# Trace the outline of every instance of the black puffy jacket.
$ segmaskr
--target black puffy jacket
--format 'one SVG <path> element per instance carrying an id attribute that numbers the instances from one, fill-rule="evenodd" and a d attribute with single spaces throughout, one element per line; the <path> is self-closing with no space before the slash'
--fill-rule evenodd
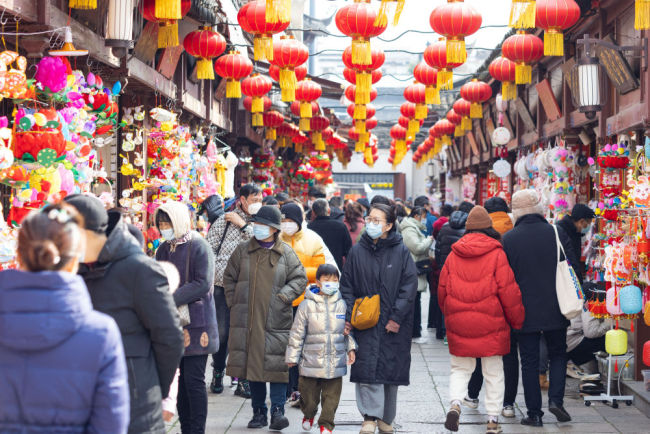
<path id="1" fill-rule="evenodd" d="M 452 245 L 464 235 L 466 222 L 468 214 L 462 211 L 454 211 L 451 215 L 448 222 L 443 225 L 436 239 L 435 254 L 436 263 L 441 270 L 448 256 L 451 252 Z"/>
<path id="2" fill-rule="evenodd" d="M 168 392 L 183 352 L 184 341 L 177 309 L 169 290 L 167 278 L 162 268 L 152 259 L 146 256 L 135 239 L 129 232 L 119 213 L 111 212 L 109 218 L 108 239 L 95 264 L 81 264 L 79 271 L 87 286 L 94 309 L 109 315 L 116 321 L 121 333 L 128 371 L 131 407 L 129 433 L 165 433 L 161 403 Z"/>
<path id="3" fill-rule="evenodd" d="M 408 385 L 409 381 L 414 303 L 418 285 L 416 268 L 408 249 L 403 243 L 400 234 L 393 232 L 385 239 L 379 239 L 376 244 L 365 232 L 361 237 L 360 241 L 350 249 L 342 274 L 340 290 L 347 306 L 346 321 L 350 321 L 351 314 L 356 298 L 380 294 L 380 317 L 376 326 L 365 330 L 353 330 L 353 335 L 358 345 L 356 361 L 352 366 L 350 381 L 358 383 Z M 393 320 L 400 325 L 399 333 L 386 333 L 385 327 L 389 320 Z"/>
<path id="4" fill-rule="evenodd" d="M 574 269 L 581 283 L 582 283 L 584 274 L 582 264 L 580 260 L 581 254 L 581 245 L 582 233 L 577 231 L 575 225 L 571 219 L 571 217 L 567 215 L 556 224 L 558 234 L 569 263 Z"/>

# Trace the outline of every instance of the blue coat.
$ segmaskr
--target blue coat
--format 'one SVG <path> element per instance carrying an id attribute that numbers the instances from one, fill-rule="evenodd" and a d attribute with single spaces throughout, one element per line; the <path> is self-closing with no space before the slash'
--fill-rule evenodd
<path id="1" fill-rule="evenodd" d="M 45 272 L 33 273 L 11 270 L 0 272 L 0 433 L 11 433 L 126 433 L 129 421 L 129 394 L 125 359 L 119 330 L 113 319 L 106 315 L 93 310 L 85 284 L 80 277 L 67 273 Z"/>

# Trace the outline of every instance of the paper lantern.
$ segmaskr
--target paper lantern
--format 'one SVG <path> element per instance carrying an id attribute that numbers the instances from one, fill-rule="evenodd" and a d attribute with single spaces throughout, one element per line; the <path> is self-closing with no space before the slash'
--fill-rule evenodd
<path id="1" fill-rule="evenodd" d="M 516 29 L 532 28 L 536 27 L 535 22 L 536 15 L 535 0 L 512 0 L 509 22 L 509 27 L 518 28 Z"/>
<path id="2" fill-rule="evenodd" d="M 461 137 L 465 134 L 465 130 L 462 127 L 462 121 L 463 117 L 457 113 L 453 108 L 448 111 L 446 115 L 446 119 L 455 125 L 454 137 Z"/>
<path id="3" fill-rule="evenodd" d="M 344 34 L 352 38 L 351 54 L 353 63 L 361 65 L 370 65 L 372 61 L 370 42 L 370 38 L 375 37 L 384 32 L 386 28 L 386 24 L 380 25 L 376 25 L 377 13 L 370 4 L 370 0 L 354 0 L 354 3 L 343 7 L 336 13 L 335 21 L 338 29 Z"/>
<path id="4" fill-rule="evenodd" d="M 191 0 L 142 0 L 141 7 L 144 19 L 151 22 L 158 23 L 158 48 L 163 48 L 177 46 L 179 45 L 178 30 L 178 20 L 182 19 L 191 9 Z"/>
<path id="5" fill-rule="evenodd" d="M 605 345 L 607 353 L 615 356 L 618 355 L 624 355 L 627 351 L 627 333 L 623 330 L 618 329 L 607 331 L 605 337 Z"/>
<path id="6" fill-rule="evenodd" d="M 564 52 L 563 35 L 562 31 L 571 27 L 577 22 L 580 17 L 580 8 L 574 0 L 536 0 L 536 26 L 545 30 L 544 39 L 544 56 L 563 56 Z"/>
<path id="7" fill-rule="evenodd" d="M 417 81 L 425 86 L 425 101 L 427 105 L 440 104 L 440 99 L 437 81 L 437 69 L 430 66 L 425 62 L 420 62 L 414 69 L 413 73 L 414 77 Z"/>
<path id="8" fill-rule="evenodd" d="M 433 10 L 430 16 L 430 25 L 435 32 L 446 37 L 447 61 L 451 63 L 464 63 L 467 57 L 464 38 L 475 33 L 480 28 L 482 21 L 481 15 L 471 6 L 467 4 L 462 0 L 449 0 L 448 3 L 438 6 Z"/>
<path id="9" fill-rule="evenodd" d="M 261 98 L 262 100 L 263 108 L 261 112 L 252 112 L 253 101 L 253 97 L 247 96 L 243 101 L 243 105 L 246 110 L 252 113 L 252 127 L 260 127 L 264 125 L 263 121 L 263 117 L 262 113 L 269 110 L 271 108 L 272 104 L 271 100 L 265 96 Z"/>
<path id="10" fill-rule="evenodd" d="M 307 76 L 308 72 L 307 67 L 303 65 L 294 68 L 294 74 L 295 72 L 297 82 L 304 80 Z M 271 64 L 269 67 L 269 76 L 274 80 L 279 83 L 280 79 L 280 69 L 278 66 Z"/>
<path id="11" fill-rule="evenodd" d="M 515 80 L 516 84 L 527 84 L 532 82 L 532 68 L 530 64 L 538 60 L 542 57 L 544 48 L 542 40 L 535 35 L 529 34 L 524 31 L 517 31 L 517 33 L 507 38 L 502 45 L 502 50 L 503 56 L 516 63 L 515 74 Z"/>
<path id="12" fill-rule="evenodd" d="M 293 124 L 285 122 L 277 129 L 278 140 L 277 138 L 279 148 L 280 147 L 287 147 L 289 143 L 291 143 L 293 137 L 299 134 L 299 129 Z"/>
<path id="13" fill-rule="evenodd" d="M 254 35 L 253 43 L 254 51 L 254 60 L 273 60 L 273 35 L 283 31 L 287 29 L 290 23 L 290 19 L 286 20 L 279 19 L 272 23 L 266 20 L 266 10 L 267 2 L 264 0 L 254 0 L 243 5 L 238 12 L 237 19 L 240 25 L 243 30 Z"/>
<path id="14" fill-rule="evenodd" d="M 242 92 L 243 94 L 252 98 L 251 112 L 256 113 L 265 111 L 263 97 L 272 89 L 272 82 L 268 77 L 255 73 L 243 80 L 241 84 Z"/>
<path id="15" fill-rule="evenodd" d="M 440 38 L 438 41 L 431 44 L 425 49 L 423 56 L 426 63 L 430 66 L 438 70 L 437 75 L 438 89 L 453 89 L 453 69 L 461 65 L 461 62 L 456 63 L 452 62 L 447 59 L 447 46 L 444 38 Z"/>
<path id="16" fill-rule="evenodd" d="M 323 130 L 329 127 L 330 123 L 329 119 L 323 116 L 316 116 L 311 119 L 311 123 L 312 135 L 311 134 L 312 142 L 314 143 L 316 151 L 325 151 L 325 146 L 322 134 Z"/>
<path id="17" fill-rule="evenodd" d="M 643 362 L 646 366 L 650 367 L 650 341 L 646 341 L 644 344 L 643 349 Z"/>
<path id="18" fill-rule="evenodd" d="M 242 55 L 237 51 L 230 51 L 229 53 L 218 58 L 215 64 L 216 73 L 223 78 L 227 79 L 226 94 L 226 98 L 239 98 L 242 96 L 241 91 L 241 85 L 240 80 L 252 73 L 253 65 L 247 56 Z"/>
<path id="19" fill-rule="evenodd" d="M 443 145 L 451 145 L 451 138 L 455 132 L 456 126 L 447 119 L 441 119 L 434 124 L 433 128 L 436 134 L 440 136 L 442 146 Z"/>
<path id="20" fill-rule="evenodd" d="M 214 31 L 208 26 L 201 26 L 199 29 L 188 33 L 184 39 L 183 44 L 184 49 L 191 55 L 198 58 L 197 65 L 197 79 L 215 79 L 212 60 L 222 54 L 225 50 L 226 46 L 226 42 L 222 35 Z"/>
<path id="21" fill-rule="evenodd" d="M 296 100 L 300 102 L 300 129 L 304 131 L 309 131 L 310 127 L 309 125 L 312 114 L 312 102 L 318 99 L 322 94 L 321 86 L 317 83 L 308 78 L 298 83 L 295 94 Z"/>
<path id="22" fill-rule="evenodd" d="M 428 109 L 426 103 L 426 85 L 416 82 L 406 87 L 403 94 L 406 100 L 412 103 L 416 104 L 415 116 L 413 117 L 417 120 L 422 120 L 427 118 L 428 114 Z"/>
<path id="23" fill-rule="evenodd" d="M 370 118 L 374 116 L 376 113 L 376 109 L 373 104 L 369 104 L 365 105 L 366 118 Z M 348 115 L 354 119 L 355 119 L 355 112 L 356 114 L 355 104 L 352 104 L 348 105 L 346 110 L 347 110 Z"/>
<path id="24" fill-rule="evenodd" d="M 364 105 L 369 103 L 373 101 L 377 96 L 377 90 L 372 87 L 367 99 L 362 99 L 360 94 L 357 90 L 356 85 L 351 85 L 346 88 L 345 93 L 346 98 L 350 101 L 358 105 Z"/>
<path id="25" fill-rule="evenodd" d="M 643 305 L 642 300 L 642 294 L 641 290 L 638 286 L 634 285 L 627 285 L 620 290 L 619 299 L 620 297 L 620 307 L 621 311 L 625 314 L 632 315 L 638 314 L 642 309 Z"/>
<path id="26" fill-rule="evenodd" d="M 276 110 L 272 110 L 264 113 L 263 117 L 264 121 L 264 125 L 266 128 L 266 139 L 271 140 L 277 140 L 277 130 L 284 122 L 284 116 Z"/>
<path id="27" fill-rule="evenodd" d="M 460 90 L 460 96 L 471 103 L 470 112 L 470 117 L 474 119 L 479 119 L 483 117 L 483 109 L 482 104 L 492 96 L 492 89 L 488 84 L 477 79 L 472 79 L 470 82 L 463 85 Z"/>
<path id="28" fill-rule="evenodd" d="M 616 288 L 612 287 L 606 291 L 606 306 L 607 312 L 611 315 L 615 316 L 623 314 L 620 304 L 620 300 L 617 293 Z"/>
<path id="29" fill-rule="evenodd" d="M 501 56 L 491 62 L 488 69 L 490 74 L 494 79 L 502 82 L 502 87 L 501 92 L 503 100 L 507 101 L 516 99 L 517 95 L 517 88 L 515 83 L 516 79 L 516 67 L 515 63 L 505 57 Z"/>
<path id="30" fill-rule="evenodd" d="M 282 36 L 280 40 L 274 43 L 274 56 L 271 63 L 279 68 L 279 82 L 281 90 L 282 101 L 291 102 L 295 100 L 295 91 L 297 83 L 295 68 L 305 63 L 309 56 L 308 48 L 301 42 L 290 36 Z"/>
<path id="31" fill-rule="evenodd" d="M 453 108 L 456 113 L 462 117 L 462 121 L 461 126 L 465 131 L 472 129 L 472 123 L 470 118 L 471 108 L 471 103 L 462 98 L 453 103 Z"/>
<path id="32" fill-rule="evenodd" d="M 384 51 L 376 47 L 371 49 L 371 64 L 365 65 L 353 61 L 352 47 L 347 47 L 342 54 L 342 61 L 346 67 L 355 71 L 355 80 L 354 84 L 358 87 L 361 99 L 366 100 L 373 84 L 377 81 L 373 72 L 378 69 L 384 64 L 385 56 Z"/>

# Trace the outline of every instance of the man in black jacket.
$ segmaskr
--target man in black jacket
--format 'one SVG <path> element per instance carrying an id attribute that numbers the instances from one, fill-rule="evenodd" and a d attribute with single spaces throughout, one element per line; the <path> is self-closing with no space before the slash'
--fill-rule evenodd
<path id="1" fill-rule="evenodd" d="M 342 198 L 339 196 L 334 196 L 329 199 L 330 215 L 331 218 L 338 221 L 343 222 L 345 214 L 342 208 L 343 202 Z"/>
<path id="2" fill-rule="evenodd" d="M 343 258 L 347 256 L 352 244 L 351 238 L 348 230 L 344 223 L 331 217 L 331 211 L 328 202 L 324 199 L 317 199 L 312 206 L 312 210 L 316 216 L 314 220 L 308 224 L 308 228 L 314 231 L 321 237 L 333 256 L 339 269 L 343 270 Z"/>
<path id="3" fill-rule="evenodd" d="M 561 241 L 570 265 L 573 267 L 581 283 L 583 282 L 584 276 L 584 266 L 581 261 L 582 241 L 582 237 L 587 234 L 595 215 L 594 211 L 586 205 L 582 204 L 576 204 L 573 208 L 570 215 L 567 215 L 556 224 L 558 231 L 558 235 Z"/>
<path id="4" fill-rule="evenodd" d="M 81 195 L 73 195 L 66 198 L 66 202 L 75 207 L 84 219 L 86 239 L 85 257 L 78 270 L 87 285 L 94 309 L 109 315 L 116 321 L 121 333 L 129 376 L 130 402 L 131 407 L 129 433 L 165 433 L 161 404 L 163 398 L 167 396 L 184 349 L 184 340 L 177 309 L 169 290 L 166 274 L 160 265 L 145 255 L 136 240 L 130 233 L 119 212 L 107 213 L 97 198 Z"/>

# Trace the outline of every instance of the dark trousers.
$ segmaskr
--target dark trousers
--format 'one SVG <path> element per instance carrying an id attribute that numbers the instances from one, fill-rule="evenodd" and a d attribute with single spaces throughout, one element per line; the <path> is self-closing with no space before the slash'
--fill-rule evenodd
<path id="1" fill-rule="evenodd" d="M 421 324 L 422 320 L 421 309 L 422 311 L 421 302 L 421 292 L 417 292 L 414 309 L 414 317 L 412 337 L 417 338 L 421 337 Z"/>
<path id="2" fill-rule="evenodd" d="M 430 295 L 428 313 L 428 328 L 444 329 L 444 321 L 442 317 L 442 313 L 438 301 L 437 291 L 438 281 L 438 272 L 439 271 L 435 270 L 430 273 L 429 278 L 429 285 Z"/>
<path id="3" fill-rule="evenodd" d="M 266 400 L 267 392 L 267 383 L 263 382 L 257 382 L 249 381 L 251 393 L 251 401 L 253 409 L 262 409 L 265 413 L 267 410 Z M 270 395 L 272 410 L 279 408 L 284 414 L 284 405 L 286 401 L 286 397 L 287 383 L 270 383 Z"/>
<path id="4" fill-rule="evenodd" d="M 292 393 L 298 391 L 299 385 L 299 370 L 298 366 L 293 366 L 295 367 L 289 368 L 289 382 L 287 386 L 286 393 L 286 398 L 290 397 Z M 295 319 L 296 312 L 298 307 L 293 307 L 293 318 Z"/>
<path id="5" fill-rule="evenodd" d="M 214 298 L 215 302 L 219 336 L 219 349 L 216 353 L 212 354 L 213 366 L 215 372 L 223 372 L 226 367 L 226 360 L 228 352 L 228 342 L 230 323 L 230 310 L 227 306 L 223 287 L 215 286 L 214 289 Z"/>
<path id="6" fill-rule="evenodd" d="M 595 353 L 599 351 L 605 351 L 605 336 L 597 338 L 583 338 L 579 345 L 568 353 L 568 358 L 574 362 L 578 366 L 591 361 L 595 361 Z"/>
<path id="7" fill-rule="evenodd" d="M 207 414 L 207 393 L 205 381 L 205 373 L 208 355 L 200 355 L 198 356 L 188 356 L 182 357 L 180 364 L 180 370 L 178 395 L 177 400 L 177 408 L 182 434 L 201 434 L 205 433 L 205 429 Z"/>
<path id="8" fill-rule="evenodd" d="M 342 388 L 342 377 L 331 379 L 323 379 L 299 376 L 299 388 L 301 396 L 301 409 L 306 419 L 313 419 L 317 413 L 319 402 L 321 405 L 321 411 L 318 422 L 318 426 L 323 426 L 331 431 L 335 428 L 334 422 L 335 414 L 339 404 Z"/>
<path id="9" fill-rule="evenodd" d="M 503 356 L 503 364 L 505 381 L 504 405 L 514 405 L 517 393 L 519 377 L 519 360 L 516 334 L 511 332 L 510 347 L 510 353 Z M 473 399 L 478 398 L 483 382 L 483 378 L 480 359 L 476 359 L 477 364 L 469 383 L 468 388 L 468 396 Z"/>
<path id="10" fill-rule="evenodd" d="M 549 359 L 549 386 L 548 393 L 549 401 L 562 407 L 565 389 L 566 371 L 568 357 L 566 351 L 566 336 L 567 328 L 542 332 L 524 333 L 518 333 L 518 340 L 520 351 L 525 401 L 529 416 L 542 416 L 542 397 L 539 379 L 540 349 L 540 339 L 544 338 L 547 344 Z"/>

